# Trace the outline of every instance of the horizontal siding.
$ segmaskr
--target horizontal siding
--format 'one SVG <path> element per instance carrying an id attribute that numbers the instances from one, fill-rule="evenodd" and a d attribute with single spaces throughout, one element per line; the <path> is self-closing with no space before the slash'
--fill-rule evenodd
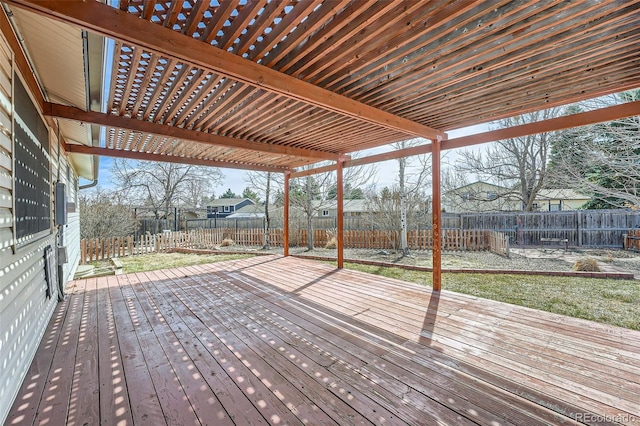
<path id="1" fill-rule="evenodd" d="M 52 235 L 20 249 L 15 255 L 11 248 L 0 250 L 0 264 L 4 266 L 0 271 L 0 322 L 4 331 L 0 336 L 0 365 L 2 366 L 0 376 L 0 423 L 3 422 L 26 373 L 57 302 L 56 294 L 50 299 L 46 299 L 46 284 L 44 278 L 44 248 L 48 245 L 55 246 L 55 236 Z"/>
<path id="2" fill-rule="evenodd" d="M 11 190 L 6 188 L 0 188 L 0 208 L 11 209 L 12 209 L 13 203 L 12 195 L 11 194 Z"/>
<path id="3" fill-rule="evenodd" d="M 2 326 L 0 336 L 0 424 L 3 424 L 25 376 L 57 303 L 57 282 L 53 283 L 53 294 L 51 298 L 46 297 L 47 285 L 45 277 L 45 266 L 44 251 L 47 246 L 56 247 L 58 235 L 53 230 L 41 232 L 35 240 L 14 250 L 13 228 L 15 219 L 13 210 L 14 198 L 13 193 L 12 112 L 12 76 L 11 52 L 0 35 L 0 322 Z M 70 262 L 64 266 L 65 277 L 71 276 L 75 270 L 79 255 L 79 214 L 71 214 L 69 218 L 69 223 L 65 228 L 65 244 L 68 248 Z M 50 154 L 52 175 L 54 182 L 59 175 L 62 182 L 75 175 L 72 170 L 67 174 L 68 161 L 63 154 L 58 166 L 57 141 L 52 141 Z M 57 174 L 59 165 L 61 173 Z"/>
<path id="4" fill-rule="evenodd" d="M 0 170 L 0 188 L 12 189 L 12 179 L 11 175 L 7 170 L 1 169 Z"/>

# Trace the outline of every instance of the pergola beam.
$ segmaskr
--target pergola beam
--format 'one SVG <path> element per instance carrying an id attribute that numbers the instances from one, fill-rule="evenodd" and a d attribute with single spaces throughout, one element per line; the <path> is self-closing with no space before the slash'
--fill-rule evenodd
<path id="1" fill-rule="evenodd" d="M 441 141 L 441 150 L 446 150 L 460 148 L 507 139 L 589 125 L 640 115 L 640 100 L 585 112 L 520 125 L 447 140 Z M 353 167 L 433 152 L 433 147 L 430 143 L 422 145 L 345 161 L 344 167 Z M 326 166 L 291 172 L 292 178 L 328 172 L 336 170 L 336 164 Z"/>
<path id="2" fill-rule="evenodd" d="M 152 134 L 160 136 L 190 141 L 215 146 L 256 151 L 261 152 L 322 160 L 337 160 L 339 154 L 322 151 L 268 144 L 212 134 L 178 127 L 110 114 L 91 111 L 85 111 L 79 108 L 51 103 L 44 103 L 44 114 L 51 117 L 72 120 L 91 124 L 117 128 L 138 132 Z"/>
<path id="3" fill-rule="evenodd" d="M 501 140 L 526 136 L 535 134 L 561 130 L 595 124 L 640 115 L 640 100 L 580 113 L 524 124 L 503 129 L 499 129 L 487 132 L 447 140 L 442 142 L 442 150 L 459 148 Z"/>
<path id="4" fill-rule="evenodd" d="M 173 58 L 190 65 L 227 76 L 238 81 L 356 119 L 409 135 L 431 139 L 438 137 L 446 138 L 446 133 L 395 115 L 330 91 L 298 79 L 175 31 L 139 18 L 126 12 L 95 1 L 52 1 L 30 0 L 9 0 L 10 4 L 78 26 L 106 37 L 111 38 Z"/>
<path id="5" fill-rule="evenodd" d="M 122 150 L 99 147 L 93 147 L 84 145 L 68 144 L 64 146 L 67 153 L 73 153 L 102 156 L 149 161 L 165 162 L 203 166 L 262 171 L 280 173 L 284 173 L 288 169 L 245 163 L 236 163 L 189 157 L 187 157 L 147 153 L 135 151 Z"/>

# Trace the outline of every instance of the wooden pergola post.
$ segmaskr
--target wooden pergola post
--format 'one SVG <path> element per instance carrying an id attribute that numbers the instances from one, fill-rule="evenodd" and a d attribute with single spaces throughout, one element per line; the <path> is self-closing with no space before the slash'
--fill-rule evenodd
<path id="1" fill-rule="evenodd" d="M 440 171 L 441 161 L 441 138 L 439 137 L 432 141 L 432 230 L 433 248 L 432 252 L 433 274 L 433 291 L 441 291 L 441 259 L 442 253 L 441 222 L 441 175 Z"/>
<path id="2" fill-rule="evenodd" d="M 341 157 L 337 162 L 337 167 L 336 171 L 337 177 L 337 220 L 337 268 L 342 269 L 344 265 L 344 193 L 343 176 L 344 158 Z"/>
<path id="3" fill-rule="evenodd" d="M 289 209 L 290 197 L 289 192 L 290 172 L 286 171 L 284 174 L 284 203 L 283 236 L 284 256 L 289 256 Z"/>

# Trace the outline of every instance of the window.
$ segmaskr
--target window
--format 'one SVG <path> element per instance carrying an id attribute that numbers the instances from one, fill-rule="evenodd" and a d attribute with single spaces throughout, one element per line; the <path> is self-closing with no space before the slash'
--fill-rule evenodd
<path id="1" fill-rule="evenodd" d="M 561 204 L 559 203 L 550 203 L 549 207 L 550 211 L 561 211 Z"/>
<path id="2" fill-rule="evenodd" d="M 224 206 L 224 212 L 230 212 L 230 206 Z"/>
<path id="3" fill-rule="evenodd" d="M 470 201 L 471 197 L 471 193 L 469 192 L 465 192 L 460 195 L 462 200 L 465 201 Z"/>
<path id="4" fill-rule="evenodd" d="M 498 194 L 495 192 L 487 192 L 487 200 L 492 201 L 497 199 L 498 198 Z"/>
<path id="5" fill-rule="evenodd" d="M 324 217 L 328 217 L 329 215 L 329 211 L 327 210 L 322 210 L 321 216 L 322 215 Z"/>
<path id="6" fill-rule="evenodd" d="M 16 237 L 19 242 L 25 242 L 35 237 L 40 233 L 50 230 L 51 222 L 51 189 L 49 159 L 49 137 L 47 128 L 17 75 L 14 75 L 14 88 L 15 110 L 14 118 L 15 194 Z"/>

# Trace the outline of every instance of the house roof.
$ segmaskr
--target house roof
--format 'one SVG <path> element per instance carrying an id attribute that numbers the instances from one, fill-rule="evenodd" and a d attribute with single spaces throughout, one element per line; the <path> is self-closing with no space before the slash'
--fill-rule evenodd
<path id="1" fill-rule="evenodd" d="M 231 206 L 235 206 L 241 203 L 246 200 L 255 205 L 255 202 L 248 198 L 221 198 L 219 199 L 212 200 L 206 203 L 207 207 Z"/>
<path id="2" fill-rule="evenodd" d="M 364 212 L 368 211 L 367 200 L 363 199 L 348 199 L 344 201 L 344 213 L 353 212 Z M 317 210 L 337 210 L 337 201 L 327 201 L 318 205 Z"/>
<path id="3" fill-rule="evenodd" d="M 234 214 L 257 214 L 261 213 L 264 214 L 264 206 L 262 205 L 255 204 L 252 204 L 241 207 L 241 208 L 236 210 Z"/>
<path id="4" fill-rule="evenodd" d="M 505 187 L 498 185 L 482 181 L 477 181 L 470 183 L 454 189 L 447 191 L 449 193 L 456 193 L 462 190 L 464 190 L 473 187 L 479 186 L 481 185 L 486 187 L 490 187 L 496 190 L 501 191 L 507 191 L 510 189 Z"/>
<path id="5" fill-rule="evenodd" d="M 87 104 L 74 99 L 58 99 L 42 106 L 46 114 L 59 120 L 98 124 L 106 128 L 106 145 L 98 147 L 83 147 L 83 141 L 69 141 L 69 152 L 274 171 L 281 171 L 326 159 L 337 160 L 341 154 L 420 136 L 429 139 L 446 136 L 444 131 L 617 92 L 640 86 L 640 67 L 637 47 L 640 36 L 640 1 L 610 0 L 583 2 L 485 0 L 481 1 L 384 2 L 339 0 L 281 1 L 170 1 L 120 0 L 117 8 L 97 1 L 71 2 L 40 2 L 36 0 L 8 0 L 9 9 L 26 8 L 49 19 L 56 19 L 115 41 L 106 112 L 87 111 Z M 60 46 L 54 45 L 46 52 L 30 50 L 40 76 L 49 72 L 49 65 L 39 63 L 39 56 L 63 57 Z M 69 62 L 69 76 L 78 75 L 80 65 Z M 44 38 L 54 36 L 49 27 L 38 27 Z M 19 23 L 18 27 L 32 26 L 36 21 L 30 18 Z"/>
<path id="6" fill-rule="evenodd" d="M 582 194 L 572 189 L 563 188 L 565 189 L 543 189 L 539 191 L 537 198 L 546 199 L 551 199 L 574 200 L 588 200 L 592 197 Z"/>

